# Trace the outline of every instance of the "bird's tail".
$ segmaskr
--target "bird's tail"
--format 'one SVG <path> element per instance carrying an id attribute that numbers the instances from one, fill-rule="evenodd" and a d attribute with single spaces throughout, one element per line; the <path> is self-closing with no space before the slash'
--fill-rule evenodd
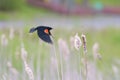
<path id="1" fill-rule="evenodd" d="M 36 28 L 31 28 L 29 32 L 30 33 L 32 33 L 38 29 Z"/>

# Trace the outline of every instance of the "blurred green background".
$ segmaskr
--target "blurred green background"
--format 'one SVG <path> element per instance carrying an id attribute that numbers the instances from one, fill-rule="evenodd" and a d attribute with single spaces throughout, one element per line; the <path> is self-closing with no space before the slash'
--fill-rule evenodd
<path id="1" fill-rule="evenodd" d="M 120 23 L 120 0 L 0 0 L 0 35 L 1 39 L 2 39 L 3 34 L 5 36 L 8 41 L 7 47 L 2 45 L 2 40 L 1 41 L 0 48 L 0 80 L 3 80 L 3 75 L 5 75 L 7 80 L 10 78 L 10 72 L 7 67 L 6 63 L 9 61 L 11 62 L 14 68 L 18 70 L 21 74 L 18 78 L 21 78 L 15 80 L 30 80 L 25 78 L 28 77 L 25 75 L 20 54 L 21 46 L 23 43 L 25 48 L 28 53 L 28 62 L 30 62 L 30 66 L 34 72 L 35 74 L 36 80 L 45 80 L 50 80 L 48 76 L 48 79 L 43 79 L 44 75 L 50 75 L 49 74 L 49 72 L 45 74 L 46 68 L 49 70 L 50 66 L 47 65 L 47 61 L 48 63 L 51 55 L 47 53 L 52 53 L 53 49 L 52 51 L 49 45 L 48 47 L 48 44 L 40 42 L 36 34 L 34 34 L 30 35 L 29 32 L 30 28 L 35 27 L 39 25 L 44 25 L 53 27 L 52 33 L 53 35 L 57 51 L 59 54 L 58 40 L 61 38 L 65 40 L 70 51 L 70 53 L 76 53 L 78 52 L 71 48 L 74 45 L 71 45 L 70 41 L 70 37 L 76 35 L 74 34 L 78 33 L 80 37 L 83 32 L 86 36 L 87 40 L 88 58 L 90 61 L 94 63 L 93 57 L 93 53 L 92 48 L 94 43 L 98 42 L 100 46 L 99 52 L 101 53 L 102 59 L 100 62 L 98 59 L 96 66 L 99 69 L 96 71 L 100 71 L 102 76 L 101 80 L 118 80 L 120 79 L 119 75 L 120 75 Z M 10 40 L 11 29 L 13 29 L 14 38 Z M 71 60 L 72 65 L 74 64 L 74 59 L 75 61 L 78 57 L 77 58 L 72 54 L 74 56 L 73 60 L 73 64 Z M 40 68 L 40 74 L 38 74 L 37 72 L 39 66 Z M 84 50 L 80 50 L 82 54 L 82 52 Z M 40 79 L 38 75 L 41 75 Z M 95 79 L 89 79 L 92 80 L 97 80 Z M 115 66 L 115 69 L 112 67 Z M 57 80 L 55 79 L 50 79 L 53 80 Z"/>
<path id="2" fill-rule="evenodd" d="M 119 8 L 120 2 L 119 0 L 110 0 L 112 1 L 106 0 L 73 0 L 75 1 L 71 0 L 70 1 L 68 0 L 62 0 L 64 1 L 60 0 L 18 0 L 20 1 L 12 0 L 0 0 L 0 19 L 9 19 L 13 18 L 11 19 L 16 18 L 14 19 L 19 18 L 28 18 L 28 19 L 35 16 L 36 14 L 38 15 L 39 13 L 39 15 L 43 14 L 41 15 L 46 14 L 50 14 L 52 11 L 52 14 L 57 14 L 54 12 L 58 12 L 59 14 L 59 10 L 55 11 L 52 10 L 48 8 L 49 6 L 46 8 L 45 9 L 44 3 L 45 5 L 49 4 L 53 6 L 54 5 L 58 5 L 57 7 L 59 7 L 59 5 L 65 5 L 66 6 L 62 8 L 70 8 L 72 9 L 77 5 L 81 7 L 84 6 L 82 7 L 87 7 L 96 9 L 100 10 L 104 8 L 105 7 L 110 7 L 111 10 L 111 8 L 115 9 L 118 8 L 118 12 L 119 12 Z M 35 3 L 39 2 L 38 3 L 38 4 Z M 14 16 L 14 17 L 12 16 L 13 14 Z M 109 14 L 109 9 L 108 12 Z M 113 9 L 112 11 L 114 11 Z"/>

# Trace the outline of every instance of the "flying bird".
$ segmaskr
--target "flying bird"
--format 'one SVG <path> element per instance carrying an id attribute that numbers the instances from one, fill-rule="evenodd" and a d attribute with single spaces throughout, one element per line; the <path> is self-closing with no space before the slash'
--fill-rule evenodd
<path id="1" fill-rule="evenodd" d="M 49 31 L 53 29 L 53 28 L 46 26 L 39 26 L 35 28 L 31 28 L 29 32 L 29 33 L 33 33 L 33 32 L 37 31 L 37 33 L 40 39 L 48 43 L 52 44 L 53 43 L 50 36 L 52 36 L 51 32 Z"/>

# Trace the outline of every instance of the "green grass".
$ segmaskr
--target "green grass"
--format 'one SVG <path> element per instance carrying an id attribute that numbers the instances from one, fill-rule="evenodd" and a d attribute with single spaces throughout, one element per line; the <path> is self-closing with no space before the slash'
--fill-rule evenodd
<path id="1" fill-rule="evenodd" d="M 53 36 L 55 37 L 55 41 L 59 40 L 57 39 L 61 37 L 63 38 L 69 42 L 69 40 L 70 36 L 74 36 L 76 32 L 81 32 L 78 34 L 81 34 L 83 32 L 86 34 L 87 38 L 88 49 L 91 55 L 92 51 L 91 50 L 93 44 L 95 43 L 93 42 L 98 42 L 100 45 L 100 51 L 102 54 L 103 56 L 104 54 L 103 58 L 107 60 L 112 60 L 111 56 L 112 57 L 120 58 L 119 55 L 119 51 L 118 51 L 120 47 L 120 34 L 119 29 L 115 29 L 111 28 L 98 31 L 100 30 L 94 31 L 81 31 L 80 29 L 76 30 L 68 30 L 58 29 L 60 30 L 56 29 L 57 30 L 53 29 L 55 30 L 51 32 L 53 32 Z M 30 50 L 31 53 L 33 53 L 33 52 L 37 50 L 34 50 L 39 48 L 36 48 L 40 45 L 37 44 L 39 39 L 38 38 L 36 34 L 31 35 L 28 33 L 29 29 L 30 28 L 26 28 L 25 30 L 24 28 L 23 38 L 22 38 L 23 43 L 25 43 L 26 48 L 29 49 L 28 51 Z M 20 38 L 19 40 L 19 36 L 20 36 L 18 32 L 19 32 L 17 29 L 16 34 L 14 40 L 11 41 L 10 39 L 11 43 L 10 41 L 9 44 L 10 48 L 12 46 L 14 47 L 9 50 L 13 49 L 14 52 L 15 50 L 15 49 L 18 45 L 20 48 L 21 43 L 20 39 L 21 40 Z M 6 35 L 8 35 L 8 30 L 4 31 L 3 29 L 1 32 L 1 34 L 5 32 Z M 64 35 L 60 32 L 67 32 Z M 32 51 L 32 47 L 34 51 L 32 52 L 31 51 Z M 45 45 L 47 44 L 42 43 Z M 31 43 L 32 42 L 34 43 Z"/>
<path id="2" fill-rule="evenodd" d="M 43 8 L 39 8 L 28 5 L 22 5 L 24 6 L 19 9 L 12 11 L 0 11 L 0 20 L 22 20 L 20 19 L 25 20 L 27 20 L 32 19 L 36 17 L 39 17 L 47 15 L 57 15 L 49 10 L 47 10 Z"/>
<path id="3" fill-rule="evenodd" d="M 74 29 L 70 30 L 57 28 L 53 30 L 52 33 L 54 37 L 56 46 L 58 46 L 57 44 L 57 40 L 60 38 L 62 38 L 66 40 L 70 49 L 70 40 L 69 42 L 70 36 L 74 36 L 77 31 L 79 34 L 79 35 L 83 33 L 86 35 L 87 39 L 88 59 L 93 60 L 92 53 L 92 47 L 95 42 L 98 42 L 100 46 L 100 52 L 102 56 L 102 61 L 98 61 L 98 67 L 102 69 L 105 75 L 105 73 L 107 73 L 111 72 L 111 67 L 115 59 L 119 59 L 120 57 L 120 53 L 119 55 L 120 49 L 120 30 L 118 29 L 112 28 L 100 30 L 82 30 L 78 28 L 79 29 Z M 9 40 L 8 41 L 8 46 L 4 47 L 0 45 L 0 54 L 2 58 L 3 64 L 0 60 L 0 63 L 4 66 L 6 66 L 4 62 L 7 60 L 7 61 L 11 61 L 14 67 L 15 67 L 20 73 L 23 67 L 22 64 L 23 64 L 21 59 L 20 56 L 21 43 L 24 43 L 24 46 L 28 53 L 28 60 L 29 62 L 33 59 L 30 59 L 34 57 L 34 59 L 33 63 L 35 64 L 33 66 L 36 70 L 38 58 L 40 55 L 40 61 L 39 61 L 41 68 L 44 68 L 44 62 L 47 58 L 47 61 L 50 57 L 50 47 L 49 45 L 45 43 L 40 43 L 39 45 L 39 39 L 35 33 L 31 35 L 28 32 L 30 28 L 26 27 L 22 29 L 23 34 L 21 38 L 20 35 L 20 29 L 16 29 L 15 32 L 15 36 L 11 41 L 8 37 L 9 37 L 9 29 L 1 29 L 0 32 L 0 36 L 4 33 L 7 37 Z M 4 67 L 3 72 L 0 73 L 4 73 L 4 71 L 5 67 Z M 66 32 L 64 34 L 64 36 L 62 32 Z M 18 54 L 15 53 L 18 52 Z M 109 73 L 108 75 L 110 75 Z M 82 50 L 81 51 L 82 53 Z"/>

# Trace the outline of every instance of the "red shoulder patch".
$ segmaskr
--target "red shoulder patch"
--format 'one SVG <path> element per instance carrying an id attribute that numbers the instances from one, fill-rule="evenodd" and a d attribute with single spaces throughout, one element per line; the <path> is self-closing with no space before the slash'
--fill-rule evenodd
<path id="1" fill-rule="evenodd" d="M 49 33 L 48 29 L 46 29 L 43 31 L 47 34 L 49 34 Z"/>

